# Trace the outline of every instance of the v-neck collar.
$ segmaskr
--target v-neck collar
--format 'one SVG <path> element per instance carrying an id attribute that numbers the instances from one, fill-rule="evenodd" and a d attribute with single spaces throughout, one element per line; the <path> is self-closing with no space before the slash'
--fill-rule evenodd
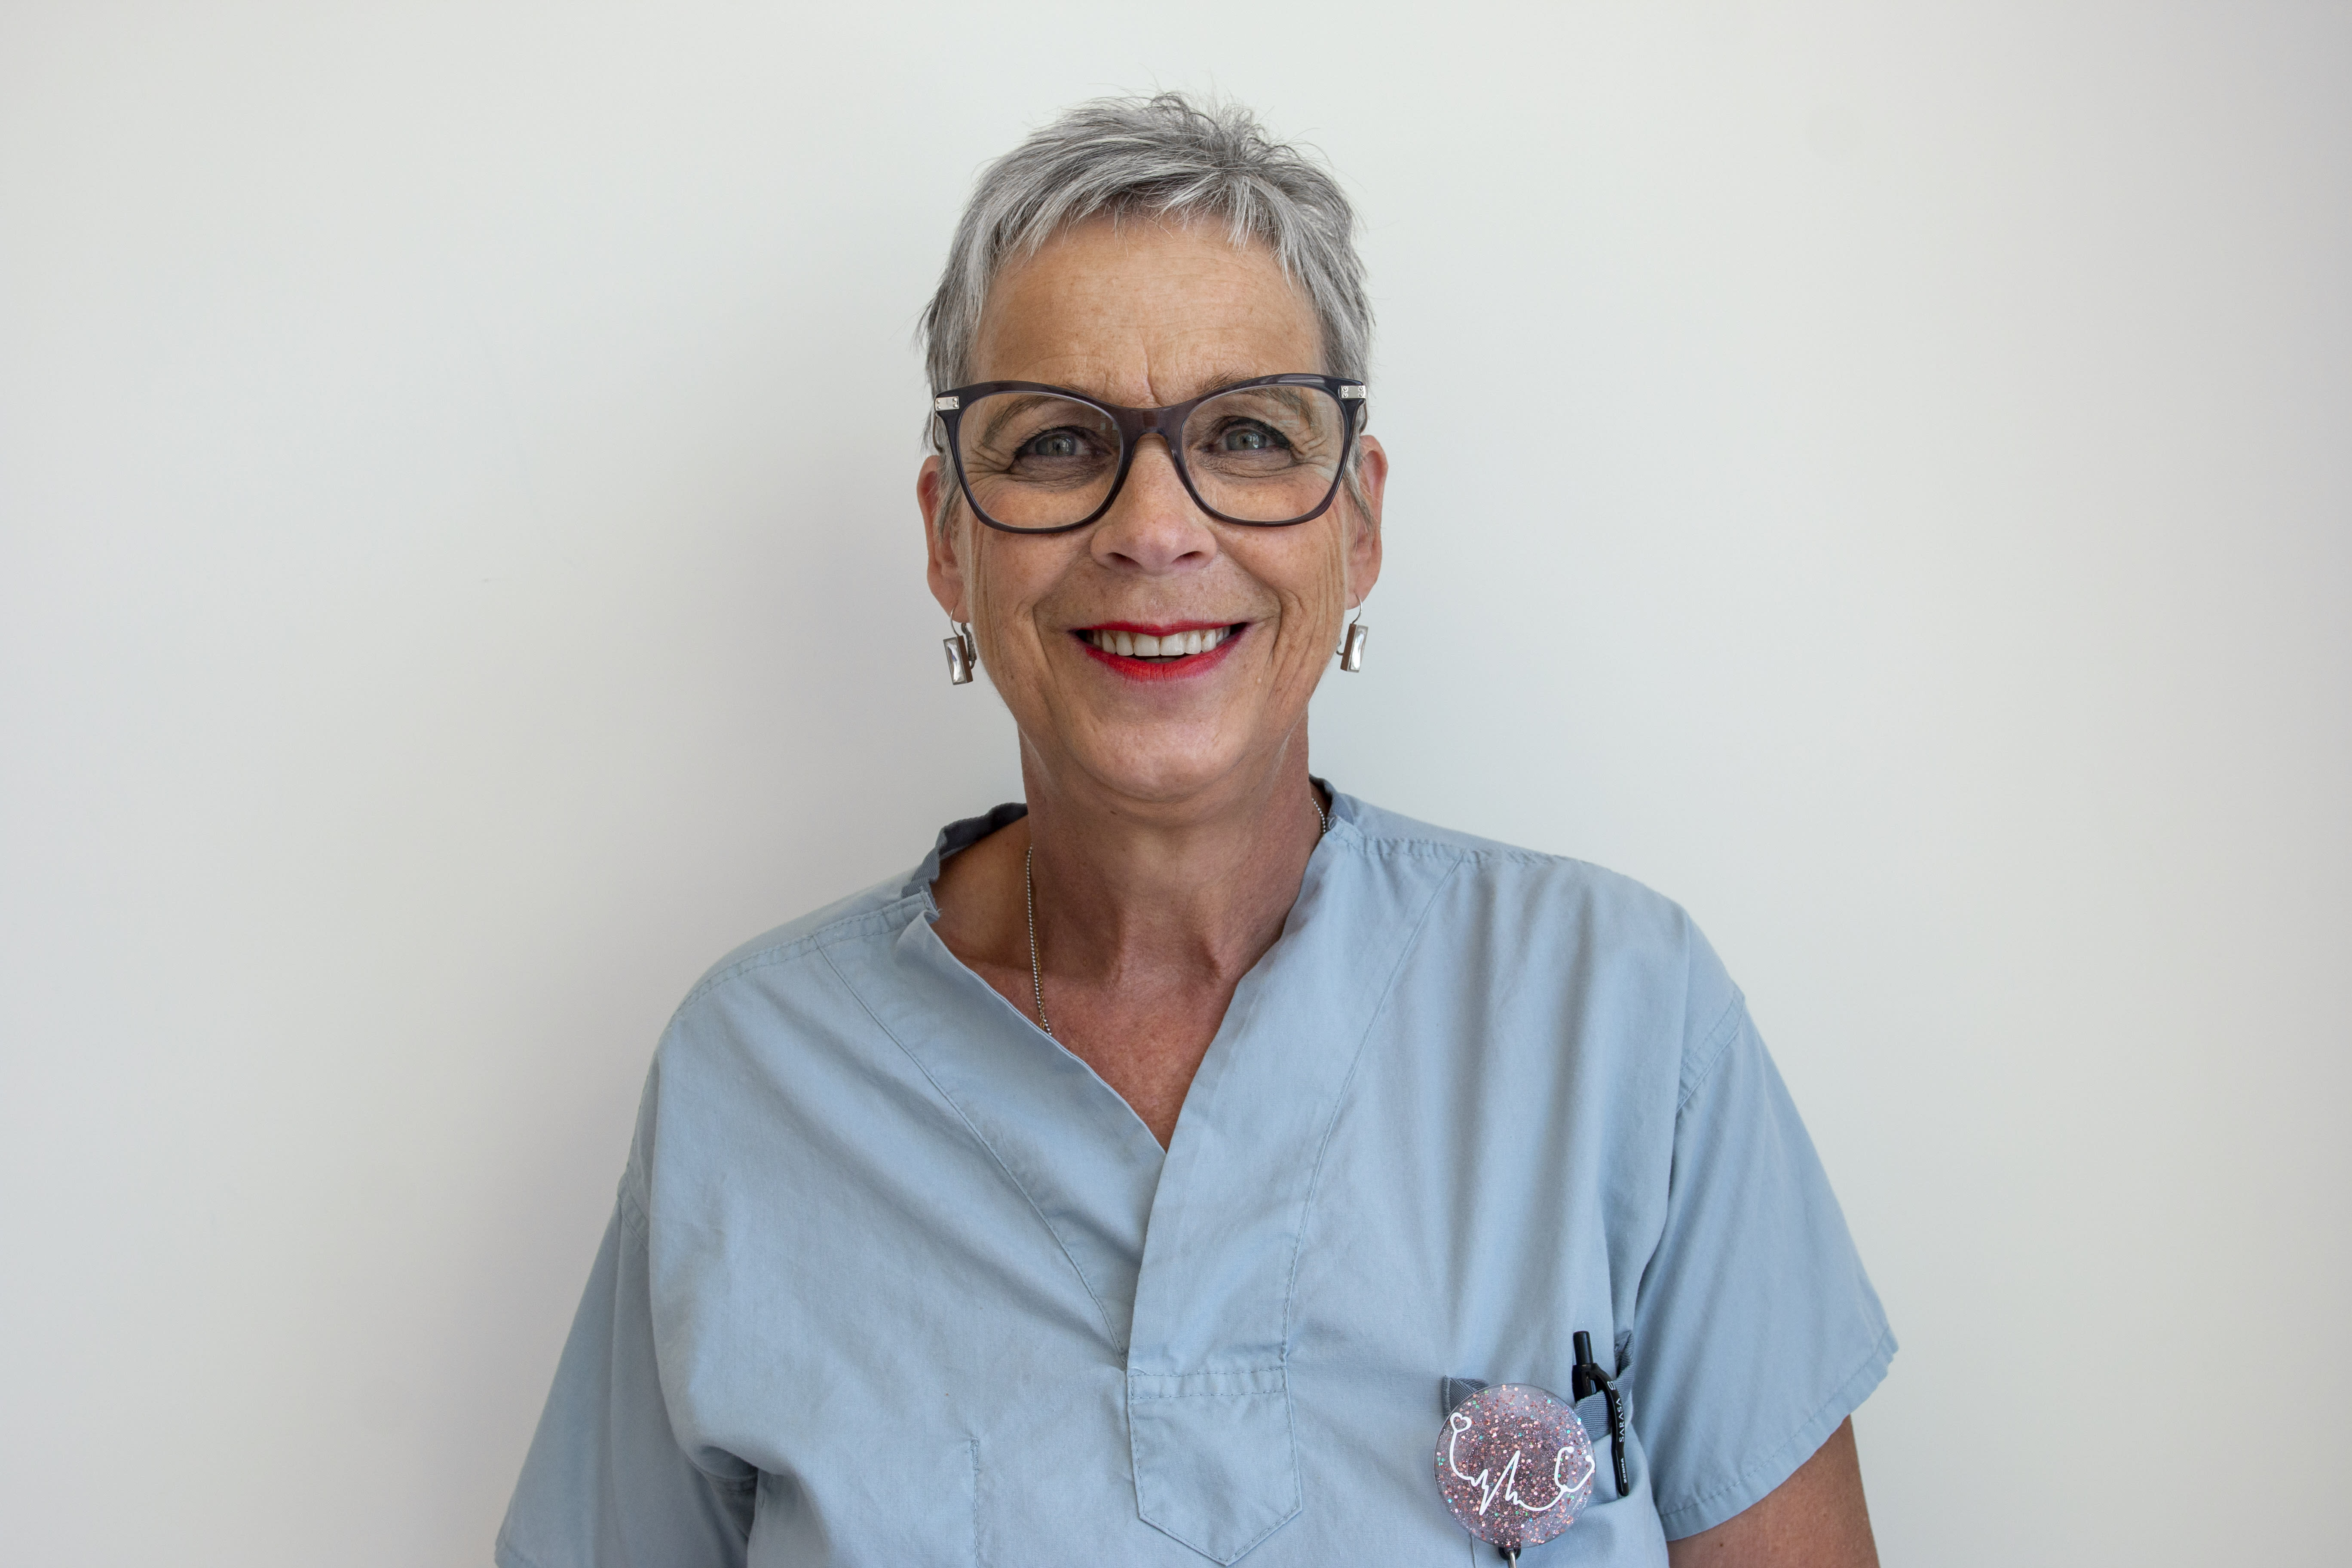
<path id="1" fill-rule="evenodd" d="M 1354 801 L 1334 793 L 1329 829 L 1313 853 L 1280 937 L 1243 978 L 1189 1089 L 1166 1152 L 1120 1095 L 951 954 L 931 927 L 939 915 L 929 889 L 945 858 L 1024 815 L 1017 805 L 949 827 L 903 890 L 909 917 L 887 942 L 838 944 L 827 954 L 870 1013 L 913 1058 L 1032 1204 L 1092 1296 L 1112 1348 L 1124 1352 L 1138 1506 L 1144 1520 L 1216 1562 L 1231 1563 L 1299 1510 L 1286 1369 L 1290 1279 L 1325 1143 L 1361 1046 L 1434 896 L 1460 858 L 1386 855 L 1360 833 Z"/>
<path id="2" fill-rule="evenodd" d="M 933 930 L 940 912 L 930 891 L 945 858 L 1026 815 L 1016 803 L 948 826 L 901 891 L 907 917 L 887 943 L 845 944 L 828 955 L 874 1017 L 908 1054 L 1029 1201 L 1066 1257 L 1096 1306 L 1111 1347 L 1125 1352 L 1145 1236 L 1163 1163 L 1162 1147 L 1124 1098 L 953 955 Z"/>

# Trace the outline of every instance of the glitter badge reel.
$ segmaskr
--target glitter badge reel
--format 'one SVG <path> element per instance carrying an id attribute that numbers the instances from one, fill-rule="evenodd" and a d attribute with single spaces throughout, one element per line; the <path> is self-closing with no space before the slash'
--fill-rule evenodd
<path id="1" fill-rule="evenodd" d="M 1471 1534 L 1497 1547 L 1505 1559 L 1515 1563 L 1521 1550 L 1549 1542 L 1567 1530 L 1592 1495 L 1596 1468 L 1592 1446 L 1572 1406 L 1544 1389 L 1526 1384 L 1501 1384 L 1475 1394 L 1450 1412 L 1435 1454 L 1435 1476 L 1449 1509 Z"/>

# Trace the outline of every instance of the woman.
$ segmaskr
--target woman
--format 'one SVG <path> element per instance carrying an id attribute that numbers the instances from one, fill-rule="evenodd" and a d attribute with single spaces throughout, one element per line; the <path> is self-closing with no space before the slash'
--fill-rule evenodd
<path id="1" fill-rule="evenodd" d="M 919 476 L 931 588 L 952 622 L 951 674 L 985 669 L 1018 723 L 1027 803 L 948 827 L 917 869 L 739 949 L 689 994 L 660 1044 L 614 1217 L 499 1545 L 501 1563 L 1381 1563 L 1459 1561 L 1466 1541 L 1433 1468 L 1440 1437 L 1495 1383 L 1576 1396 L 1597 1440 L 1574 1526 L 1528 1561 L 1846 1564 L 1874 1562 L 1847 1416 L 1880 1379 L 1895 1347 L 1811 1148 L 1734 986 L 1679 908 L 1599 868 L 1421 826 L 1332 791 L 1308 774 L 1307 701 L 1379 573 L 1386 454 L 1364 427 L 1370 319 L 1346 202 L 1328 175 L 1235 111 L 1163 97 L 1088 104 L 1039 132 L 982 177 L 927 319 L 938 449 Z"/>

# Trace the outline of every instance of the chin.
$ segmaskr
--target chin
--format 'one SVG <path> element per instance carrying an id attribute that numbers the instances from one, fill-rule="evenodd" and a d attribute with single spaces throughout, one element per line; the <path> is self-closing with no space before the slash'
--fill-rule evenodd
<path id="1" fill-rule="evenodd" d="M 1199 795 L 1232 773 L 1247 750 L 1225 736 L 1206 736 L 1189 726 L 1123 726 L 1099 734 L 1077 754 L 1096 781 L 1122 795 L 1139 800 L 1173 804 Z"/>

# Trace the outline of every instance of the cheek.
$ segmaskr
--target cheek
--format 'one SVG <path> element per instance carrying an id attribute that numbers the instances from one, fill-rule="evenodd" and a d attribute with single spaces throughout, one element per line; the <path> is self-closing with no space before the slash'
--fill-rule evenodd
<path id="1" fill-rule="evenodd" d="M 1286 639 L 1302 644 L 1322 641 L 1344 612 L 1346 573 L 1337 539 L 1328 539 L 1309 561 L 1300 562 L 1287 591 L 1283 594 Z"/>
<path id="2" fill-rule="evenodd" d="M 1035 611 L 1068 563 L 1063 554 L 1036 549 L 1037 541 L 992 539 L 982 524 L 967 523 L 976 536 L 966 557 L 971 602 L 983 650 L 993 647 L 1003 663 L 1016 663 L 1034 659 L 1041 646 Z"/>
<path id="3" fill-rule="evenodd" d="M 966 559 L 968 563 L 968 579 L 972 585 L 974 608 L 992 633 L 1002 634 L 1018 613 L 1015 607 L 1022 595 L 1022 580 L 1017 562 L 1008 561 L 984 526 L 968 521 L 962 525 L 967 531 Z"/>

